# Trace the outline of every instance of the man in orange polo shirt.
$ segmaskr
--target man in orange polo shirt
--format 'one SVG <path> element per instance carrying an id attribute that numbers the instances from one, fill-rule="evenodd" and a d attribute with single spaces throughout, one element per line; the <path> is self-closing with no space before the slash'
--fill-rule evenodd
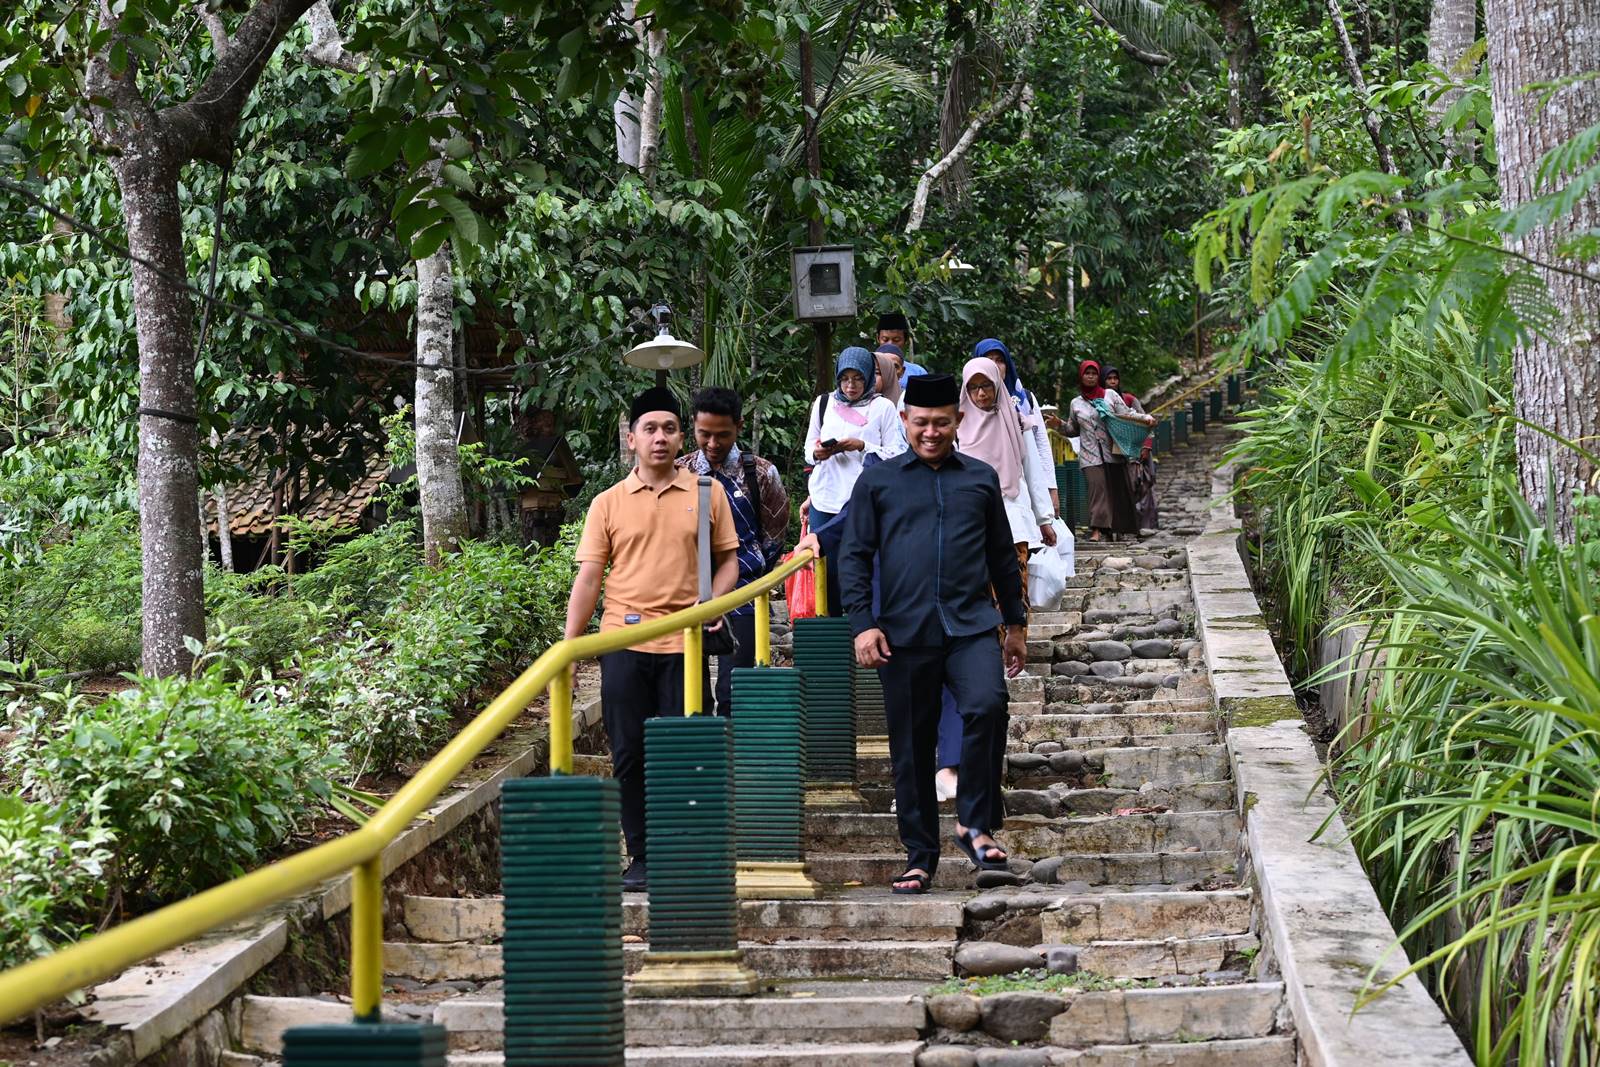
<path id="1" fill-rule="evenodd" d="M 591 504 L 576 555 L 579 568 L 569 600 L 564 636 L 581 637 L 594 613 L 604 583 L 605 602 L 601 631 L 625 628 L 689 608 L 698 602 L 698 477 L 674 466 L 684 438 L 678 403 L 669 390 L 655 386 L 641 394 L 631 406 L 627 443 L 638 464 L 625 479 L 602 492 Z M 600 657 L 602 714 L 612 753 L 614 776 L 620 787 L 623 830 L 631 862 L 623 880 L 625 890 L 638 891 L 647 888 L 643 722 L 658 715 L 682 715 L 684 662 L 682 634 L 677 632 Z M 725 489 L 713 479 L 711 490 L 712 595 L 717 597 L 733 590 L 738 577 L 738 535 Z"/>

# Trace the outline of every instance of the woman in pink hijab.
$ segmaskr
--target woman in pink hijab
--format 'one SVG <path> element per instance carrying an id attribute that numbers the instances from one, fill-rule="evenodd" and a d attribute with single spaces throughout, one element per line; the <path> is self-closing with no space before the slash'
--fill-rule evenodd
<path id="1" fill-rule="evenodd" d="M 994 359 L 975 356 L 963 366 L 956 450 L 996 469 L 1022 575 L 1024 591 L 1027 587 L 1027 565 L 1031 548 L 1036 545 L 1054 546 L 1057 538 L 1049 489 L 1052 483 L 1037 452 L 1024 438 L 1023 417 L 1003 388 L 1004 377 Z M 961 719 L 947 689 L 940 724 L 936 783 L 939 799 L 954 798 L 958 784 L 956 770 L 960 760 Z"/>

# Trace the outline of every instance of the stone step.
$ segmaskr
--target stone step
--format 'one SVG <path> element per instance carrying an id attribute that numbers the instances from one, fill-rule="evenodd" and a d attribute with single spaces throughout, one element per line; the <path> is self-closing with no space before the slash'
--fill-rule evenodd
<path id="1" fill-rule="evenodd" d="M 1092 781 L 1084 780 L 1081 784 L 1135 789 L 1149 782 L 1162 787 L 1226 780 L 1231 773 L 1225 746 L 1220 743 L 1189 748 L 1173 749 L 1154 747 L 1115 747 L 1083 751 Z M 1085 776 L 1062 775 L 1048 769 L 1017 771 L 1013 757 L 1007 757 L 1008 783 L 1026 788 L 1046 786 L 1056 782 L 1077 782 Z"/>
<path id="2" fill-rule="evenodd" d="M 1158 1043 L 1131 1045 L 1104 1045 L 1054 1054 L 1048 1062 L 1059 1067 L 1293 1067 L 1296 1063 L 1296 1040 L 1291 1036 L 1283 1035 L 1235 1040 Z"/>
<path id="3" fill-rule="evenodd" d="M 1170 732 L 1180 734 L 1213 733 L 1218 719 L 1211 711 L 1173 711 L 1145 710 L 1132 704 L 1125 710 L 1114 714 L 1048 713 L 1012 718 L 1007 727 L 1010 739 L 1030 744 L 1051 741 L 1066 742 L 1081 738 L 1145 736 Z"/>
<path id="4" fill-rule="evenodd" d="M 767 942 L 789 939 L 932 941 L 954 939 L 963 921 L 962 906 L 965 895 L 928 894 L 924 896 L 889 898 L 880 893 L 861 893 L 814 900 L 747 900 L 739 902 L 740 936 L 745 940 Z M 503 898 L 447 898 L 408 896 L 403 903 L 406 927 L 415 939 L 427 941 L 493 941 L 503 936 Z M 643 936 L 648 932 L 648 895 L 629 893 L 623 899 L 623 934 Z"/>
<path id="5" fill-rule="evenodd" d="M 1163 807 L 1176 811 L 1220 810 L 1233 805 L 1233 784 L 1226 780 L 1143 790 L 1102 787 L 1072 788 L 1063 782 L 1041 789 L 1005 789 L 1006 811 L 1019 814 L 1068 815 L 1108 814 L 1120 809 L 1147 807 Z M 888 812 L 894 793 L 886 783 L 864 783 L 861 790 L 869 812 Z M 941 806 L 943 811 L 954 812 L 954 802 L 950 801 Z"/>
<path id="6" fill-rule="evenodd" d="M 1114 747 L 1139 747 L 1184 748 L 1202 747 L 1218 742 L 1215 730 L 1181 733 L 1169 725 L 1170 732 L 1140 733 L 1107 733 L 1096 736 L 1068 737 L 1053 740 L 1058 749 L 1053 754 L 1068 751 L 1081 752 L 1087 750 Z M 1025 754 L 1037 751 L 1035 745 L 1022 741 L 1008 741 L 1007 753 Z M 1192 725 L 1203 728 L 1211 725 L 1213 721 L 1210 716 L 1196 716 L 1196 721 Z M 1119 725 L 1112 722 L 1101 727 Z"/>
<path id="7" fill-rule="evenodd" d="M 242 999 L 239 1048 L 244 1052 L 272 1056 L 281 1055 L 283 1048 L 282 1035 L 288 1029 L 299 1026 L 349 1023 L 352 1018 L 352 1010 L 349 1004 L 309 997 L 286 997 L 245 995 Z"/>
<path id="8" fill-rule="evenodd" d="M 1079 881 L 1095 885 L 1188 885 L 1222 877 L 1232 879 L 1236 873 L 1236 854 L 1231 850 L 1184 852 L 1140 852 L 1065 856 L 1055 879 L 1060 883 Z M 904 851 L 881 853 L 835 853 L 810 857 L 813 876 L 825 884 L 857 884 L 888 889 L 890 882 L 907 868 Z M 933 884 L 938 889 L 965 889 L 974 886 L 974 867 L 965 855 L 943 856 Z"/>
<path id="9" fill-rule="evenodd" d="M 1183 850 L 1192 846 L 1207 850 L 1231 847 L 1238 832 L 1238 818 L 1230 811 L 1053 818 L 1035 815 L 1008 816 L 1002 839 L 1008 850 L 1027 855 L 1059 855 L 1067 853 L 1110 853 Z M 814 815 L 808 820 L 810 847 L 817 852 L 858 852 L 891 851 L 900 845 L 895 815 L 870 813 Z M 946 839 L 955 838 L 955 815 L 944 815 L 941 820 L 941 833 Z"/>
<path id="10" fill-rule="evenodd" d="M 905 941 L 872 941 L 842 942 L 818 940 L 797 940 L 768 944 L 741 941 L 746 963 L 759 977 L 773 979 L 824 978 L 938 979 L 950 976 L 952 948 L 949 942 Z M 501 945 L 461 942 L 387 942 L 383 945 L 385 973 L 424 981 L 487 980 L 503 976 Z M 648 944 L 634 942 L 623 944 L 626 973 L 633 974 L 641 966 Z"/>
<path id="11" fill-rule="evenodd" d="M 1103 941 L 1131 941 L 1155 938 L 1189 938 L 1250 932 L 1252 924 L 1252 893 L 1247 889 L 1180 892 L 1076 895 L 1059 899 L 1040 912 L 1041 938 L 1047 943 L 1078 944 Z"/>
<path id="12" fill-rule="evenodd" d="M 1051 1020 L 1049 1038 L 1051 1045 L 1069 1047 L 1250 1039 L 1269 1036 L 1277 1030 L 1285 990 L 1279 981 L 1231 985 L 1119 990 L 1082 993 L 1067 1000 L 1066 1010 Z"/>
<path id="13" fill-rule="evenodd" d="M 923 1042 L 919 1040 L 883 1044 L 875 1043 L 782 1046 L 768 1045 L 730 1045 L 706 1047 L 671 1047 L 629 1048 L 626 1057 L 626 1067 L 913 1067 L 917 1053 L 924 1048 Z M 447 1061 L 448 1067 L 502 1067 L 504 1059 L 500 1052 L 451 1053 Z"/>
<path id="14" fill-rule="evenodd" d="M 819 996 L 804 998 L 781 996 L 738 998 L 630 998 L 626 1003 L 627 1042 L 631 1046 L 702 1047 L 716 1045 L 834 1045 L 854 1043 L 890 1043 L 916 1040 L 927 1019 L 921 996 Z M 465 997 L 445 1001 L 435 1008 L 433 1021 L 448 1030 L 451 1050 L 497 1050 L 503 1048 L 504 1004 L 501 998 Z"/>
<path id="15" fill-rule="evenodd" d="M 1252 953 L 1260 947 L 1256 934 L 1246 933 L 1156 940 L 1100 940 L 1081 946 L 1077 953 L 1077 964 L 1080 971 L 1107 977 L 1148 979 L 1174 975 L 1198 975 L 1220 970 L 1231 957 Z"/>

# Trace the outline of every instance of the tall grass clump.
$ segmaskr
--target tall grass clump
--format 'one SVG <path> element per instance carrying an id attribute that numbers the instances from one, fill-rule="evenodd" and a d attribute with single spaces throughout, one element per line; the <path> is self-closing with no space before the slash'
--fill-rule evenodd
<path id="1" fill-rule="evenodd" d="M 1298 683 L 1316 683 L 1316 642 L 1332 628 L 1359 622 L 1367 634 L 1346 668 L 1367 706 L 1346 731 L 1330 777 L 1346 813 L 1352 837 L 1417 973 L 1430 984 L 1481 1064 L 1600 1064 L 1600 580 L 1600 499 L 1581 500 L 1576 540 L 1562 543 L 1550 517 L 1532 512 L 1516 489 L 1509 367 L 1461 321 L 1425 328 L 1402 318 L 1379 347 L 1353 363 L 1291 358 L 1268 372 L 1268 387 L 1233 455 L 1244 471 L 1240 493 L 1254 509 L 1260 532 L 1259 562 Z M 1324 340 L 1306 332 L 1302 354 L 1316 357 Z"/>

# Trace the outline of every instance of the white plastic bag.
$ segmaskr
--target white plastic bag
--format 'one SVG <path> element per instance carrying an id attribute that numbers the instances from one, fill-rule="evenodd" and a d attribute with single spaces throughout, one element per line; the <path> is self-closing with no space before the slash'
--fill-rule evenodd
<path id="1" fill-rule="evenodd" d="M 1065 563 L 1057 551 L 1045 547 L 1032 554 L 1028 566 L 1028 585 L 1029 603 L 1034 610 L 1059 611 L 1066 588 L 1067 571 Z"/>
<path id="2" fill-rule="evenodd" d="M 1056 552 L 1064 563 L 1066 577 L 1072 577 L 1076 575 L 1075 561 L 1075 540 L 1072 532 L 1066 523 L 1058 520 L 1054 526 L 1057 537 Z"/>

